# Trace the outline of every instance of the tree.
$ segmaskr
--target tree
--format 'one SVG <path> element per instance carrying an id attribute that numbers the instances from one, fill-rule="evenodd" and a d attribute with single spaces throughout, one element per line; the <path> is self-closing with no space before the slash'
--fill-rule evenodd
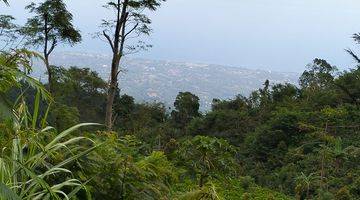
<path id="1" fill-rule="evenodd" d="M 73 18 L 72 14 L 67 10 L 66 5 L 62 0 L 47 0 L 43 2 L 38 4 L 32 3 L 25 8 L 30 12 L 36 15 L 30 18 L 29 18 L 25 26 L 22 31 L 27 38 L 27 44 L 30 45 L 41 46 L 45 60 L 45 65 L 47 70 L 48 76 L 49 91 L 51 91 L 52 81 L 53 75 L 51 66 L 49 61 L 49 57 L 59 43 L 67 43 L 73 45 L 81 41 L 81 36 L 78 30 L 72 25 Z"/>
<path id="2" fill-rule="evenodd" d="M 301 75 L 300 80 L 300 85 L 304 88 L 308 88 L 313 91 L 319 88 L 323 88 L 329 86 L 329 84 L 333 82 L 334 80 L 334 74 L 337 70 L 338 69 L 334 66 L 330 65 L 326 60 L 320 59 L 316 58 L 318 59 L 314 59 L 313 64 L 308 65 L 308 70 L 307 70 Z"/>
<path id="3" fill-rule="evenodd" d="M 13 48 L 13 44 L 17 41 L 19 34 L 19 27 L 18 25 L 14 23 L 15 19 L 13 16 L 9 15 L 0 15 L 0 40 L 4 45 L 2 48 L 2 50 L 7 50 Z"/>
<path id="4" fill-rule="evenodd" d="M 237 145 L 244 141 L 245 136 L 246 138 L 246 133 L 253 129 L 254 125 L 254 121 L 250 117 L 247 112 L 239 110 L 225 109 L 218 109 L 218 110 L 210 112 L 201 118 L 197 118 L 193 120 L 187 125 L 186 130 L 188 134 L 195 135 L 203 135 L 221 138 L 225 139 L 232 144 Z"/>
<path id="5" fill-rule="evenodd" d="M 235 99 L 231 100 L 227 100 L 213 99 L 212 104 L 212 111 L 223 110 L 245 110 L 248 108 L 247 99 L 247 98 L 241 95 L 237 95 Z"/>
<path id="6" fill-rule="evenodd" d="M 296 181 L 298 185 L 297 186 L 298 189 L 301 190 L 305 189 L 306 191 L 306 199 L 310 199 L 310 188 L 314 181 L 319 179 L 319 176 L 316 175 L 316 173 L 312 173 L 308 175 L 305 175 L 302 171 L 301 174 L 295 178 Z M 301 194 L 297 194 L 300 195 L 301 197 Z"/>
<path id="7" fill-rule="evenodd" d="M 335 90 L 335 86 L 334 82 L 337 69 L 336 67 L 331 65 L 325 60 L 316 58 L 318 59 L 314 59 L 313 63 L 308 65 L 308 69 L 301 75 L 299 81 L 301 88 L 301 97 L 307 101 L 304 105 L 316 108 L 323 108 L 327 106 L 337 106 L 339 98 L 338 97 L 339 93 Z"/>
<path id="8" fill-rule="evenodd" d="M 342 167 L 344 161 L 345 161 L 352 156 L 352 152 L 355 152 L 360 150 L 359 148 L 351 145 L 351 146 L 344 147 L 343 140 L 340 138 L 336 138 L 331 144 L 325 145 L 322 146 L 326 152 L 329 156 L 333 163 L 333 167 L 332 169 L 337 173 L 339 172 Z"/>
<path id="9" fill-rule="evenodd" d="M 342 95 L 342 96 L 345 101 L 345 102 L 349 102 L 355 104 L 359 104 L 360 100 L 360 68 L 356 69 L 352 69 L 351 71 L 346 71 L 341 74 L 335 81 L 335 84 L 340 91 L 339 93 L 344 95 Z"/>
<path id="10" fill-rule="evenodd" d="M 0 54 L 0 119 L 1 135 L 6 134 L 9 136 L 6 141 L 1 141 L 2 147 L 2 151 L 0 155 L 0 199 L 72 199 L 76 193 L 83 188 L 83 184 L 71 172 L 68 167 L 70 163 L 74 163 L 81 157 L 88 154 L 96 148 L 90 140 L 84 137 L 71 137 L 72 133 L 81 127 L 96 124 L 81 124 L 70 128 L 58 134 L 50 127 L 46 127 L 46 118 L 47 114 L 40 116 L 40 98 L 48 99 L 48 95 L 40 83 L 28 76 L 26 72 L 31 70 L 30 59 L 38 54 L 25 50 L 17 50 L 6 54 L 4 53 Z M 25 82 L 30 86 L 37 90 L 35 97 L 34 106 L 31 112 L 22 92 L 10 106 L 3 104 L 3 98 L 6 98 L 6 93 L 10 88 L 21 87 L 21 82 Z M 78 145 L 85 142 L 92 145 L 90 148 L 83 149 Z M 8 123 L 8 118 L 12 118 L 11 123 Z M 13 117 L 6 116 L 9 112 Z M 11 110 L 4 114 L 4 110 Z"/>
<path id="11" fill-rule="evenodd" d="M 86 166 L 84 170 L 93 177 L 93 181 L 89 183 L 94 189 L 93 194 L 94 199 L 144 199 L 161 199 L 166 197 L 169 193 L 169 187 L 171 183 L 175 182 L 176 178 L 176 173 L 174 165 L 167 158 L 163 152 L 154 151 L 145 156 L 141 154 L 144 147 L 142 143 L 136 138 L 131 136 L 119 137 L 113 133 L 107 133 L 95 139 L 100 141 L 105 144 L 97 149 L 90 161 L 86 159 L 82 164 Z"/>
<path id="12" fill-rule="evenodd" d="M 120 68 L 120 63 L 123 57 L 128 54 L 134 53 L 140 50 L 145 49 L 149 46 L 140 41 L 135 45 L 129 45 L 129 39 L 133 38 L 137 38 L 143 35 L 149 35 L 151 31 L 148 24 L 151 24 L 151 20 L 143 13 L 146 10 L 154 11 L 162 4 L 160 3 L 166 0 L 111 0 L 106 5 L 106 7 L 115 11 L 115 18 L 111 20 L 104 20 L 101 27 L 103 28 L 102 35 L 108 43 L 112 51 L 113 56 L 112 57 L 110 80 L 107 97 L 105 123 L 108 129 L 111 130 L 114 124 L 113 113 L 114 101 L 118 87 L 118 76 L 121 71 Z"/>
<path id="13" fill-rule="evenodd" d="M 226 140 L 202 136 L 197 136 L 191 139 L 186 140 L 182 143 L 177 151 L 181 163 L 186 165 L 190 171 L 196 174 L 198 178 L 198 183 L 199 187 L 203 187 L 206 182 L 207 178 L 216 176 L 221 171 L 222 174 L 228 174 L 234 171 L 236 164 L 235 159 L 236 149 L 227 142 Z"/>
<path id="14" fill-rule="evenodd" d="M 24 82 L 41 93 L 43 97 L 49 97 L 47 91 L 42 87 L 41 83 L 28 75 L 32 68 L 30 60 L 33 58 L 37 58 L 40 56 L 34 52 L 23 49 L 19 50 L 15 50 L 11 52 L 5 53 L 0 53 L 0 118 L 11 118 L 15 119 L 16 117 L 14 114 L 12 106 L 7 97 L 7 92 L 12 88 L 21 86 L 20 82 Z"/>
<path id="15" fill-rule="evenodd" d="M 171 114 L 173 120 L 177 126 L 181 128 L 185 128 L 188 123 L 193 119 L 200 116 L 199 109 L 200 106 L 199 101 L 199 97 L 189 92 L 180 92 L 177 96 L 175 101 L 174 104 L 175 109 Z"/>
<path id="16" fill-rule="evenodd" d="M 125 94 L 116 98 L 117 100 L 114 106 L 114 111 L 117 115 L 116 116 L 116 121 L 123 126 L 121 127 L 124 128 L 125 128 L 128 123 L 131 122 L 131 115 L 133 114 L 135 107 L 135 99 L 131 96 Z"/>
<path id="17" fill-rule="evenodd" d="M 105 115 L 104 111 L 106 100 L 106 92 L 107 84 L 104 80 L 99 77 L 98 73 L 92 71 L 88 68 L 81 68 L 71 67 L 67 69 L 60 67 L 53 67 L 53 84 L 52 86 L 54 90 L 52 94 L 58 103 L 64 104 L 70 107 L 76 107 L 79 112 L 81 121 L 103 122 L 102 121 Z"/>
<path id="18" fill-rule="evenodd" d="M 297 87 L 291 84 L 287 83 L 288 84 L 277 84 L 272 87 L 272 94 L 271 92 L 272 101 L 275 103 L 282 103 L 285 101 L 290 101 L 295 100 L 298 96 L 299 91 Z"/>

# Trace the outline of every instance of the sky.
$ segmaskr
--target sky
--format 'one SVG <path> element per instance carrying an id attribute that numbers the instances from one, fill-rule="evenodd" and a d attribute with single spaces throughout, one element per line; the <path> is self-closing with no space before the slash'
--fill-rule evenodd
<path id="1" fill-rule="evenodd" d="M 351 48 L 360 53 L 360 45 L 356 45 L 351 38 L 352 34 L 360 31 L 360 0 L 354 0 L 204 0 L 167 0 L 158 11 L 150 14 L 153 31 L 151 36 L 145 40 L 154 46 L 150 50 L 133 55 L 133 57 L 152 59 L 207 63 L 276 71 L 301 72 L 315 58 L 325 59 L 340 69 L 346 69 L 354 67 L 355 62 L 345 53 L 344 48 Z M 83 42 L 71 48 L 65 46 L 59 47 L 56 51 L 71 51 L 109 54 L 111 52 L 107 44 L 100 40 L 92 37 L 94 33 L 100 30 L 99 25 L 102 19 L 113 14 L 101 6 L 107 0 L 65 0 L 74 16 L 74 23 L 80 29 L 83 36 Z M 0 13 L 5 14 L 13 14 L 21 25 L 29 15 L 23 9 L 30 0 L 10 0 L 11 4 L 9 8 L 1 6 Z"/>

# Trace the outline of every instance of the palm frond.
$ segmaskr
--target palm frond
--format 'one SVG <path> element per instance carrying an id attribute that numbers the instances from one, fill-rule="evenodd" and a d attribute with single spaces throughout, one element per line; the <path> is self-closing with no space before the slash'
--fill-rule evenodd
<path id="1" fill-rule="evenodd" d="M 10 5 L 8 0 L 2 0 L 8 7 Z"/>
<path id="2" fill-rule="evenodd" d="M 6 185 L 1 182 L 0 183 L 0 199 L 13 200 L 21 200 L 21 198 Z"/>

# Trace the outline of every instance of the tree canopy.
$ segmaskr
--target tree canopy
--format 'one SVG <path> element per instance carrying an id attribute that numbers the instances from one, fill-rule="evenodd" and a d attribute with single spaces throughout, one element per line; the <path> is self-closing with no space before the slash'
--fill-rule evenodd
<path id="1" fill-rule="evenodd" d="M 236 94 L 231 99 L 213 99 L 211 110 L 200 111 L 200 100 L 196 93 L 179 91 L 172 108 L 161 102 L 143 102 L 123 92 L 118 80 L 123 56 L 149 46 L 142 43 L 128 43 L 127 39 L 149 34 L 151 21 L 148 17 L 148 11 L 155 11 L 164 0 L 115 0 L 105 5 L 114 12 L 113 19 L 104 21 L 101 31 L 113 54 L 109 80 L 103 80 L 97 72 L 78 66 L 55 66 L 49 64 L 49 56 L 61 42 L 73 45 L 81 40 L 79 32 L 73 25 L 72 15 L 62 0 L 46 0 L 39 3 L 32 3 L 26 8 L 34 15 L 28 19 L 25 27 L 15 24 L 15 17 L 0 14 L 0 39 L 6 44 L 0 54 L 0 199 L 112 199 L 116 200 L 149 199 L 199 200 L 278 199 L 285 200 L 336 199 L 345 200 L 360 199 L 360 74 L 359 57 L 351 49 L 346 50 L 357 63 L 348 70 L 342 71 L 324 59 L 315 58 L 299 78 L 299 84 L 277 83 L 265 79 L 263 85 L 248 96 Z M 33 59 L 43 60 L 48 68 L 49 83 L 43 83 L 32 77 Z M 19 32 L 27 37 L 27 48 L 44 48 L 43 56 L 25 48 L 15 48 L 12 42 L 18 42 Z M 356 43 L 360 43 L 360 36 L 357 32 L 353 37 Z"/>

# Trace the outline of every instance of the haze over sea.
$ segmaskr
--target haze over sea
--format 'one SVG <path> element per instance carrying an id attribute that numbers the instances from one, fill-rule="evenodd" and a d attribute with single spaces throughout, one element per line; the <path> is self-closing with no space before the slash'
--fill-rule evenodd
<path id="1" fill-rule="evenodd" d="M 316 57 L 326 59 L 343 70 L 352 67 L 354 63 L 344 51 L 347 47 L 356 48 L 351 38 L 352 34 L 360 31 L 360 24 L 358 20 L 360 16 L 360 2 L 356 0 L 275 0 L 271 1 L 263 0 L 168 0 L 157 12 L 151 15 L 153 22 L 153 35 L 146 40 L 155 46 L 149 51 L 137 54 L 136 57 L 164 60 L 173 60 L 220 64 L 224 65 L 241 66 L 269 70 L 301 72 L 310 61 Z M 75 23 L 80 29 L 84 37 L 83 43 L 72 48 L 71 51 L 100 53 L 110 53 L 107 45 L 101 41 L 93 38 L 92 34 L 99 30 L 100 19 L 105 17 L 110 13 L 100 7 L 107 1 L 89 0 L 67 0 L 69 9 L 74 13 Z M 12 3 L 10 8 L 1 7 L 0 12 L 13 14 L 22 24 L 28 15 L 23 8 L 30 0 L 20 0 Z M 70 47 L 62 47 L 57 51 L 68 51 Z"/>

